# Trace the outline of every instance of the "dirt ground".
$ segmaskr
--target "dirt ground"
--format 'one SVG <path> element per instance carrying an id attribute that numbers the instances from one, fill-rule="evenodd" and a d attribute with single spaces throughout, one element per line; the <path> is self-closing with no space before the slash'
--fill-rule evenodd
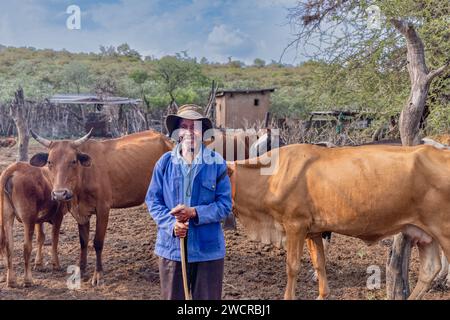
<path id="1" fill-rule="evenodd" d="M 35 285 L 29 288 L 22 288 L 23 278 L 23 229 L 21 223 L 15 222 L 15 264 L 18 274 L 19 288 L 11 289 L 6 288 L 5 283 L 0 283 L 0 299 L 158 299 L 160 293 L 157 259 L 153 252 L 156 235 L 156 227 L 144 206 L 127 209 L 111 210 L 103 257 L 105 271 L 104 286 L 93 288 L 88 281 L 83 281 L 80 290 L 69 290 L 66 283 L 69 276 L 66 272 L 68 265 L 77 265 L 79 256 L 79 245 L 77 224 L 70 214 L 66 215 L 62 226 L 59 247 L 59 254 L 63 271 L 53 273 L 50 258 L 50 225 L 46 224 L 47 243 L 44 248 L 44 270 L 33 271 Z M 226 231 L 227 252 L 225 267 L 223 299 L 282 299 L 286 282 L 284 250 L 249 241 L 242 226 L 238 224 L 237 231 Z M 330 299 L 385 299 L 385 265 L 390 243 L 389 239 L 369 247 L 357 239 L 334 234 L 327 258 L 327 271 L 331 293 Z M 302 260 L 301 271 L 298 278 L 297 295 L 298 299 L 315 299 L 318 293 L 317 285 L 311 278 L 312 273 L 309 256 L 305 250 Z M 373 264 L 381 269 L 381 289 L 368 290 L 366 284 L 368 277 L 367 268 Z M 0 171 L 15 160 L 17 146 L 9 149 L 0 148 Z M 92 274 L 95 264 L 95 252 L 92 246 L 93 233 L 96 218 L 91 220 L 91 233 L 88 260 L 88 273 Z M 440 288 L 433 288 L 424 299 L 450 299 L 450 291 Z M 417 280 L 418 263 L 417 249 L 413 249 L 410 278 L 412 288 Z M 32 141 L 30 148 L 30 155 L 43 150 Z M 4 266 L 0 266 L 0 273 L 4 272 Z"/>

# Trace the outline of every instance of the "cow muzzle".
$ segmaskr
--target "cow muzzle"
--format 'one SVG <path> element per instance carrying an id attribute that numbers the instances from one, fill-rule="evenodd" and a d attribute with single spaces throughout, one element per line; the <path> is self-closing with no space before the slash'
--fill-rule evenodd
<path id="1" fill-rule="evenodd" d="M 73 194 L 70 190 L 66 189 L 59 189 L 61 190 L 56 190 L 52 191 L 52 200 L 57 201 L 69 201 L 73 198 Z"/>

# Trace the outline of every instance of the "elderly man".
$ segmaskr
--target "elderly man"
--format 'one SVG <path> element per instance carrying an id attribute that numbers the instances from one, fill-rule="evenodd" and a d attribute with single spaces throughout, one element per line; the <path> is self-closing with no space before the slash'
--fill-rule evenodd
<path id="1" fill-rule="evenodd" d="M 227 171 L 226 163 L 220 155 L 202 145 L 204 131 L 212 128 L 211 121 L 202 115 L 200 107 L 193 105 L 183 105 L 175 115 L 169 115 L 166 119 L 166 126 L 170 134 L 178 143 L 172 152 L 165 153 L 156 164 L 146 198 L 146 203 L 152 216 L 158 227 L 157 241 L 155 247 L 155 254 L 159 256 L 159 267 L 162 299 L 184 299 L 181 265 L 180 238 L 187 242 L 187 262 L 188 284 L 193 299 L 221 300 L 225 250 L 225 243 L 221 223 L 231 211 L 231 186 Z"/>

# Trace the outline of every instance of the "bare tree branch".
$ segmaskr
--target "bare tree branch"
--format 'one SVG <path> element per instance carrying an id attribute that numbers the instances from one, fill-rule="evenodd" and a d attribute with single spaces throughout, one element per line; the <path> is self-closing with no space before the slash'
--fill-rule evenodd
<path id="1" fill-rule="evenodd" d="M 429 72 L 427 76 L 427 81 L 430 82 L 436 77 L 442 74 L 450 65 L 450 59 L 447 63 L 436 69 Z"/>

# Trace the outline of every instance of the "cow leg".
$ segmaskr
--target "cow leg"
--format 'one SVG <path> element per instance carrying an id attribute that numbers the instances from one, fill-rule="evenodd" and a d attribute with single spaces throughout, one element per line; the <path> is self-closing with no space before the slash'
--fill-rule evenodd
<path id="1" fill-rule="evenodd" d="M 94 241 L 94 246 L 96 254 L 96 268 L 91 282 L 93 286 L 98 286 L 102 284 L 103 271 L 102 262 L 102 253 L 108 222 L 108 218 L 109 210 L 102 214 L 97 213 L 96 231 Z"/>
<path id="2" fill-rule="evenodd" d="M 4 267 L 6 268 L 7 266 L 7 261 L 6 257 L 1 250 L 3 250 L 4 249 L 0 249 L 0 260 Z M 3 272 L 3 274 L 0 274 L 0 283 L 2 283 L 6 281 L 6 276 Z"/>
<path id="3" fill-rule="evenodd" d="M 324 252 L 325 258 L 328 254 L 329 249 L 331 242 L 331 232 L 323 232 L 321 236 L 322 237 L 323 243 Z M 314 282 L 316 282 L 318 281 L 318 277 L 317 270 L 314 269 L 312 278 Z M 307 242 L 308 244 L 309 247 L 309 242 Z"/>
<path id="4" fill-rule="evenodd" d="M 43 266 L 43 245 L 44 247 L 45 238 L 44 227 L 42 223 L 35 225 L 35 231 L 37 235 L 37 250 L 34 267 L 35 270 L 41 269 Z"/>
<path id="5" fill-rule="evenodd" d="M 24 252 L 23 252 L 25 264 L 25 269 L 24 286 L 27 287 L 31 286 L 33 284 L 32 275 L 31 264 L 30 262 L 31 258 L 32 246 L 32 241 L 34 233 L 34 229 L 35 227 L 34 223 L 28 223 L 24 221 Z"/>
<path id="6" fill-rule="evenodd" d="M 325 265 L 325 257 L 324 246 L 321 235 L 306 239 L 309 250 L 313 266 L 318 277 L 319 287 L 319 295 L 316 299 L 321 300 L 325 299 L 329 296 L 330 292 L 327 279 Z"/>
<path id="7" fill-rule="evenodd" d="M 418 244 L 420 265 L 419 276 L 416 286 L 411 294 L 408 298 L 410 300 L 416 300 L 421 299 L 430 287 L 433 280 L 436 276 L 440 270 L 441 266 L 440 255 L 440 251 L 439 246 L 437 241 L 433 239 L 431 243 L 427 244 Z"/>
<path id="8" fill-rule="evenodd" d="M 441 253 L 441 270 L 437 277 L 437 283 L 445 287 L 447 285 L 449 273 L 449 263 L 443 251 Z"/>
<path id="9" fill-rule="evenodd" d="M 58 255 L 58 248 L 59 238 L 62 221 L 64 216 L 64 212 L 58 212 L 55 221 L 53 222 L 52 231 L 52 261 L 53 271 L 59 271 L 62 269 L 61 268 Z"/>
<path id="10" fill-rule="evenodd" d="M 3 218 L 4 218 L 5 238 L 6 258 L 7 263 L 6 264 L 7 269 L 6 276 L 7 287 L 13 288 L 17 286 L 17 280 L 13 262 L 14 254 L 14 239 L 13 235 L 14 215 L 13 211 L 11 207 L 5 203 L 4 214 Z"/>
<path id="11" fill-rule="evenodd" d="M 86 272 L 87 264 L 87 258 L 88 248 L 89 236 L 90 224 L 89 219 L 86 224 L 82 225 L 78 225 L 79 232 L 80 248 L 80 260 L 79 264 L 82 275 Z"/>
<path id="12" fill-rule="evenodd" d="M 291 300 L 295 299 L 295 294 L 296 282 L 300 266 L 302 251 L 303 253 L 303 247 L 306 235 L 306 230 L 291 224 L 286 229 L 286 236 L 287 266 L 287 284 L 284 296 L 284 300 Z"/>

